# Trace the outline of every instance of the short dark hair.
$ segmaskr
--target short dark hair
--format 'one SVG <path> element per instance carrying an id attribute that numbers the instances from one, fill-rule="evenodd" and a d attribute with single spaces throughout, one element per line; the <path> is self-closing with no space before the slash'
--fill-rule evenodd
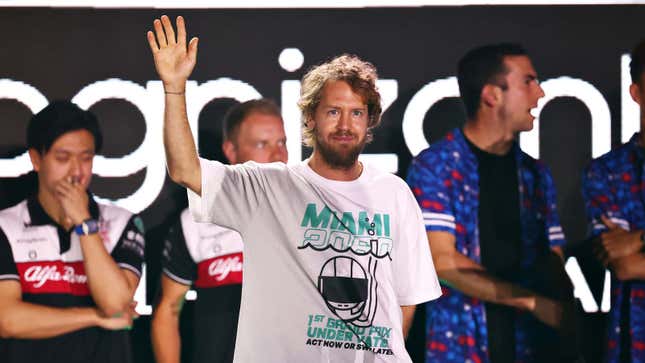
<path id="1" fill-rule="evenodd" d="M 27 148 L 32 148 L 43 154 L 47 152 L 58 138 L 67 132 L 79 130 L 86 130 L 94 137 L 95 152 L 98 153 L 101 149 L 103 140 L 101 131 L 96 117 L 93 113 L 82 109 L 72 102 L 65 100 L 61 100 L 52 102 L 37 114 L 33 115 L 29 122 L 27 129 Z"/>
<path id="2" fill-rule="evenodd" d="M 504 63 L 504 57 L 509 56 L 520 56 L 527 55 L 526 51 L 520 44 L 512 43 L 501 43 L 482 46 L 468 51 L 460 60 L 458 64 L 457 74 L 461 98 L 464 104 L 467 117 L 472 119 L 479 109 L 481 97 L 481 91 L 486 84 L 495 84 L 504 87 L 500 76 L 505 75 L 508 71 Z"/>
<path id="3" fill-rule="evenodd" d="M 282 116 L 280 110 L 276 103 L 271 100 L 263 98 L 244 102 L 235 105 L 228 110 L 225 115 L 223 121 L 223 131 L 224 141 L 228 140 L 236 144 L 241 123 L 252 113 L 260 113 L 275 116 L 282 119 Z"/>
<path id="4" fill-rule="evenodd" d="M 640 84 L 642 75 L 645 70 L 645 39 L 643 39 L 634 47 L 631 53 L 630 72 L 632 83 Z"/>

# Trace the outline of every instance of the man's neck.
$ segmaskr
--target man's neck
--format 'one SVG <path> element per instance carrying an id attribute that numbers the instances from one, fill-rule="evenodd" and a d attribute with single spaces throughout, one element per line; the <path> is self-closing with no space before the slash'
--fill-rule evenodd
<path id="1" fill-rule="evenodd" d="M 321 176 L 327 179 L 339 181 L 352 181 L 358 179 L 363 170 L 363 166 L 360 162 L 356 161 L 353 165 L 348 168 L 336 168 L 329 165 L 321 156 L 321 155 L 314 150 L 309 160 L 308 164 L 312 170 Z"/>
<path id="2" fill-rule="evenodd" d="M 62 207 L 55 197 L 50 193 L 46 192 L 43 187 L 39 187 L 38 193 L 37 195 L 38 201 L 47 215 L 54 221 L 66 229 L 72 228 L 66 220 Z"/>
<path id="3" fill-rule="evenodd" d="M 485 122 L 480 119 L 468 120 L 463 128 L 464 133 L 468 140 L 480 149 L 486 152 L 497 155 L 506 155 L 512 147 L 514 140 L 514 135 L 506 130 L 499 122 Z"/>

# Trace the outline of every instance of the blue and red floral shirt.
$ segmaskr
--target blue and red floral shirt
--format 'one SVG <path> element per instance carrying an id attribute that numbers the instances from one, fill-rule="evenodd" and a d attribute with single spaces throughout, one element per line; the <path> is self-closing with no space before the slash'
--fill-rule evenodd
<path id="1" fill-rule="evenodd" d="M 639 134 L 635 134 L 629 142 L 610 152 L 592 161 L 583 174 L 583 194 L 592 237 L 596 236 L 606 230 L 600 219 L 600 215 L 605 215 L 618 225 L 627 230 L 645 230 L 645 195 L 644 162 L 643 149 L 638 145 Z M 629 287 L 623 282 L 614 278 L 611 283 L 612 289 L 611 310 L 609 314 L 607 362 L 619 362 L 620 352 L 620 333 L 621 309 L 625 288 L 630 288 L 629 297 L 629 324 L 631 331 L 631 347 L 630 354 L 632 363 L 645 363 L 645 281 L 629 281 Z"/>
<path id="2" fill-rule="evenodd" d="M 480 253 L 478 223 L 479 189 L 477 160 L 460 129 L 454 129 L 438 142 L 415 157 L 410 167 L 407 180 L 421 207 L 427 231 L 448 231 L 456 236 L 456 250 L 480 264 Z M 484 302 L 466 295 L 442 282 L 443 297 L 427 304 L 427 337 L 426 362 L 462 363 L 466 362 L 479 363 L 489 362 L 487 346 L 488 342 Z M 545 165 L 526 154 L 514 143 L 512 151 L 516 156 L 519 186 L 521 233 L 523 258 L 521 268 L 527 270 L 532 266 L 538 255 L 551 247 L 564 245 L 564 237 L 556 209 L 556 193 L 550 172 Z M 532 362 L 531 343 L 534 320 L 528 313 L 518 313 L 516 324 L 516 362 Z M 521 281 L 524 287 L 531 288 L 530 277 Z"/>

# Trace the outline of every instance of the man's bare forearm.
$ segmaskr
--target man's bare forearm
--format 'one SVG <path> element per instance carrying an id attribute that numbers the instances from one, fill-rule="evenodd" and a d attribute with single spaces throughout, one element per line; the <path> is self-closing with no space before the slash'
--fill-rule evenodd
<path id="1" fill-rule="evenodd" d="M 531 299 L 536 295 L 529 290 L 494 277 L 487 272 L 483 267 L 462 254 L 455 252 L 452 258 L 456 261 L 452 268 L 438 270 L 438 275 L 441 280 L 465 294 L 488 302 L 510 306 L 526 310 L 531 310 Z"/>
<path id="2" fill-rule="evenodd" d="M 91 308 L 56 308 L 22 302 L 13 303 L 0 309 L 0 337 L 5 338 L 30 339 L 38 339 L 49 338 L 97 325 L 98 316 L 95 309 Z"/>
<path id="3" fill-rule="evenodd" d="M 428 238 L 432 250 L 433 259 L 438 276 L 442 281 L 467 295 L 484 301 L 508 306 L 531 312 L 536 318 L 552 327 L 559 327 L 562 314 L 562 308 L 559 302 L 545 297 L 520 286 L 496 278 L 487 272 L 484 267 L 469 258 L 455 249 L 455 237 L 451 233 L 439 231 L 429 231 Z M 560 264 L 562 259 L 558 258 Z"/>
<path id="4" fill-rule="evenodd" d="M 175 92 L 167 91 L 165 98 L 164 127 L 164 143 L 169 175 L 173 181 L 190 189 L 201 196 L 201 171 L 197 151 L 187 118 L 185 94 L 183 90 Z M 171 89 L 181 89 L 181 86 L 175 86 Z"/>
<path id="5" fill-rule="evenodd" d="M 162 301 L 157 307 L 152 320 L 152 344 L 157 363 L 180 363 L 181 343 L 179 332 L 179 318 L 178 311 L 174 311 L 173 307 L 165 301 Z"/>
<path id="6" fill-rule="evenodd" d="M 187 44 L 187 33 L 183 17 L 179 16 L 176 21 L 176 33 L 169 18 L 165 15 L 153 21 L 154 32 L 150 31 L 146 35 L 153 57 L 156 69 L 163 83 L 165 95 L 164 128 L 163 128 L 166 157 L 169 174 L 172 180 L 184 186 L 201 195 L 201 172 L 197 152 L 187 119 L 185 95 L 187 81 L 196 63 L 198 39 L 193 37 Z"/>
<path id="7" fill-rule="evenodd" d="M 136 286 L 130 286 L 124 272 L 115 262 L 105 248 L 101 239 L 98 234 L 90 234 L 92 235 L 81 236 L 81 246 L 84 258 L 84 266 L 91 295 L 97 306 L 106 316 L 112 316 L 116 314 L 120 314 L 127 310 L 132 300 Z"/>
<path id="8" fill-rule="evenodd" d="M 414 319 L 415 309 L 416 311 L 416 305 L 410 305 L 408 306 L 401 306 L 402 314 L 402 327 L 404 338 L 407 338 L 408 335 Z"/>
<path id="9" fill-rule="evenodd" d="M 554 328 L 560 328 L 562 317 L 562 306 L 558 301 L 545 297 L 523 287 L 498 279 L 491 275 L 480 265 L 461 254 L 454 252 L 460 256 L 453 256 L 454 268 L 442 268 L 437 271 L 441 280 L 467 295 L 489 302 L 504 305 L 531 312 L 537 319 Z"/>

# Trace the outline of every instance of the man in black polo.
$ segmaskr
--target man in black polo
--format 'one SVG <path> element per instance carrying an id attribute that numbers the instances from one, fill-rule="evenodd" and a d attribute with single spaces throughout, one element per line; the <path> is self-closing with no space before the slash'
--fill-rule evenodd
<path id="1" fill-rule="evenodd" d="M 87 190 L 91 180 L 93 157 L 100 150 L 102 138 L 97 119 L 90 113 L 67 101 L 59 101 L 51 104 L 34 116 L 28 125 L 27 140 L 31 161 L 38 178 L 38 191 L 15 206 L 0 211 L 0 338 L 0 356 L 3 362 L 131 362 L 131 355 L 127 331 L 134 315 L 132 299 L 140 277 L 144 244 L 142 226 L 139 219 L 124 209 L 96 203 Z"/>

